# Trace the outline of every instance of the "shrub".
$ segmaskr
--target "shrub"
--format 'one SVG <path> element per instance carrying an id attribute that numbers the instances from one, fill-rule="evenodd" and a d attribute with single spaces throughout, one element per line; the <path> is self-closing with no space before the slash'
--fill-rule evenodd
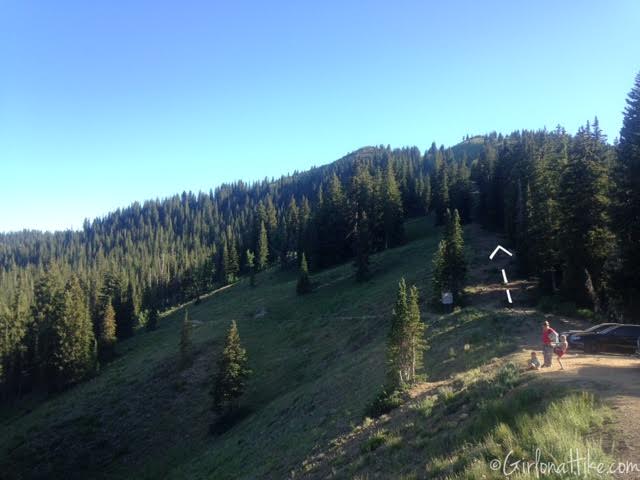
<path id="1" fill-rule="evenodd" d="M 578 316 L 585 319 L 591 321 L 595 321 L 596 317 L 595 313 L 591 310 L 586 308 L 582 308 L 577 310 L 577 316 Z"/>
<path id="2" fill-rule="evenodd" d="M 456 394 L 451 387 L 447 386 L 443 386 L 438 389 L 438 397 L 442 400 L 445 405 L 450 403 L 455 399 L 456 395 Z"/>
<path id="3" fill-rule="evenodd" d="M 384 429 L 381 429 L 376 432 L 367 439 L 361 446 L 361 452 L 364 453 L 370 452 L 375 450 L 382 446 L 387 446 L 390 448 L 399 448 L 402 443 L 402 438 L 396 434 L 391 434 Z"/>
<path id="4" fill-rule="evenodd" d="M 386 430 L 378 430 L 363 443 L 360 450 L 364 453 L 373 451 L 383 445 L 387 442 L 387 434 Z"/>
<path id="5" fill-rule="evenodd" d="M 437 395 L 429 396 L 424 398 L 415 404 L 414 404 L 412 408 L 419 412 L 420 415 L 426 418 L 430 417 L 434 407 L 437 402 Z"/>
<path id="6" fill-rule="evenodd" d="M 367 417 L 376 418 L 393 410 L 403 404 L 406 398 L 406 393 L 400 390 L 396 390 L 389 392 L 384 390 L 377 395 L 373 401 L 367 408 L 365 414 Z"/>

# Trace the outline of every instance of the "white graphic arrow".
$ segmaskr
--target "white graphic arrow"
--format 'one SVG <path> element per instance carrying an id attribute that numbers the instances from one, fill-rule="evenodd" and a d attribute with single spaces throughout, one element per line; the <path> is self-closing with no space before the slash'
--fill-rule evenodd
<path id="1" fill-rule="evenodd" d="M 499 244 L 489 256 L 490 260 L 493 260 L 494 257 L 500 250 L 510 256 L 514 255 Z M 505 285 L 508 285 L 508 281 L 506 273 L 504 269 L 501 269 L 501 271 L 503 279 Z M 513 303 L 509 288 L 506 288 L 506 293 L 508 300 L 508 301 L 511 305 Z"/>
<path id="2" fill-rule="evenodd" d="M 499 245 L 498 245 L 489 257 L 492 260 L 497 253 L 501 250 L 510 256 L 512 256 L 512 253 L 507 250 L 503 247 Z"/>

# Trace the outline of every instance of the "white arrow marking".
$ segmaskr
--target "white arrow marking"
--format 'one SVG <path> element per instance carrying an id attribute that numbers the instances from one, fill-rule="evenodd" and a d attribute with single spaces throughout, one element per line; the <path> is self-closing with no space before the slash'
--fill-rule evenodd
<path id="1" fill-rule="evenodd" d="M 501 269 L 503 278 L 505 284 L 509 283 L 508 282 L 505 270 L 503 269 Z"/>
<path id="2" fill-rule="evenodd" d="M 509 303 L 513 303 L 512 300 L 509 289 L 506 289 L 506 291 Z"/>
<path id="3" fill-rule="evenodd" d="M 494 251 L 493 251 L 489 257 L 492 260 L 498 251 L 501 250 L 510 256 L 513 254 L 501 246 L 499 244 Z"/>

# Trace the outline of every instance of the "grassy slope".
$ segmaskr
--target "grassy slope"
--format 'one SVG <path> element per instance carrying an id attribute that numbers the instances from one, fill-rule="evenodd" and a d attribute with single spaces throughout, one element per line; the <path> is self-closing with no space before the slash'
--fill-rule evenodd
<path id="1" fill-rule="evenodd" d="M 376 276 L 366 284 L 355 284 L 350 264 L 315 274 L 316 292 L 303 298 L 295 296 L 295 273 L 263 272 L 253 290 L 244 281 L 210 297 L 197 306 L 190 306 L 190 315 L 197 323 L 194 333 L 197 354 L 193 367 L 182 373 L 176 370 L 181 308 L 162 319 L 158 331 L 139 334 L 121 345 L 121 356 L 94 379 L 42 404 L 35 399 L 0 413 L 0 465 L 3 478 L 209 478 L 286 478 L 294 471 L 295 477 L 328 478 L 412 478 L 457 476 L 473 478 L 492 477 L 484 462 L 471 462 L 501 451 L 496 445 L 511 442 L 524 453 L 549 426 L 544 418 L 592 419 L 585 424 L 570 423 L 549 448 L 583 441 L 585 431 L 601 425 L 603 416 L 597 406 L 566 391 L 538 395 L 547 387 L 525 383 L 507 395 L 512 379 L 508 371 L 503 380 L 499 366 L 517 355 L 524 338 L 539 326 L 540 315 L 534 311 L 526 316 L 484 304 L 447 315 L 434 315 L 422 304 L 430 347 L 424 361 L 430 382 L 419 387 L 416 399 L 381 420 L 362 422 L 363 411 L 380 389 L 384 374 L 384 348 L 397 282 L 402 275 L 427 294 L 431 258 L 439 236 L 423 219 L 407 224 L 411 242 L 406 246 L 376 255 L 371 262 Z M 249 415 L 226 434 L 215 437 L 208 434 L 211 377 L 224 334 L 231 320 L 236 319 L 254 371 L 245 402 Z M 468 237 L 472 269 L 480 271 L 485 263 L 486 244 Z M 490 265 L 480 275 L 498 278 Z M 560 411 L 549 400 L 565 401 Z"/>
<path id="2" fill-rule="evenodd" d="M 423 219 L 409 224 L 410 244 L 375 256 L 371 263 L 376 275 L 368 284 L 355 284 L 350 264 L 319 273 L 312 280 L 319 286 L 314 293 L 301 299 L 295 295 L 295 274 L 268 271 L 258 276 L 259 288 L 252 289 L 244 281 L 190 308 L 190 316 L 198 323 L 193 333 L 198 354 L 192 368 L 182 373 L 176 371 L 178 337 L 183 311 L 178 310 L 163 318 L 157 331 L 138 335 L 120 345 L 122 355 L 94 379 L 43 403 L 25 404 L 1 412 L 0 465 L 9 478 L 42 478 L 65 474 L 67 478 L 249 478 L 264 477 L 283 478 L 313 449 L 361 421 L 363 409 L 375 395 L 383 379 L 385 339 L 396 286 L 401 275 L 425 290 L 431 256 L 439 238 Z M 245 401 L 250 414 L 237 426 L 217 438 L 208 434 L 211 375 L 223 335 L 232 319 L 237 319 L 242 341 L 248 350 L 254 374 Z"/>
<path id="3" fill-rule="evenodd" d="M 541 379 L 539 375 L 522 372 L 521 367 L 526 357 L 517 346 L 539 322 L 537 314 L 522 318 L 507 312 L 499 313 L 468 307 L 458 312 L 433 319 L 429 336 L 432 347 L 427 356 L 427 370 L 431 372 L 430 381 L 419 385 L 412 390 L 412 399 L 397 410 L 374 420 L 366 418 L 349 432 L 335 439 L 306 459 L 297 471 L 296 478 L 313 479 L 362 479 L 376 478 L 423 479 L 497 479 L 505 477 L 488 466 L 493 458 L 502 459 L 511 450 L 515 453 L 510 461 L 534 459 L 536 449 L 540 448 L 542 462 L 567 462 L 571 449 L 585 455 L 588 448 L 593 462 L 608 462 L 612 459 L 603 451 L 602 435 L 611 412 L 591 395 L 572 388 L 561 387 Z M 591 472 L 583 478 L 605 478 Z M 546 477 L 562 480 L 566 475 L 559 474 Z M 531 474 L 512 478 L 535 478 L 535 472 Z M 507 333 L 511 339 L 505 342 Z"/>

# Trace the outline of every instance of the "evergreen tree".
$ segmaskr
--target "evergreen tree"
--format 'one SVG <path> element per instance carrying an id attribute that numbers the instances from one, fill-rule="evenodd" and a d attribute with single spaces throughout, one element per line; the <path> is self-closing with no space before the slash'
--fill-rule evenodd
<path id="1" fill-rule="evenodd" d="M 547 155 L 543 154 L 534 161 L 531 182 L 531 189 L 527 199 L 527 205 L 526 209 L 528 216 L 526 227 L 528 264 L 532 271 L 538 275 L 540 285 L 544 291 L 555 292 L 557 285 L 556 275 L 559 262 L 559 251 L 558 232 L 560 225 L 557 196 L 557 180 L 553 175 L 552 165 Z"/>
<path id="2" fill-rule="evenodd" d="M 30 326 L 29 322 L 28 307 L 23 290 L 19 288 L 14 293 L 9 306 L 4 305 L 0 299 L 0 392 L 4 398 L 8 398 L 11 392 L 21 393 L 22 387 L 26 380 L 24 372 L 28 367 L 27 349 L 25 345 Z"/>
<path id="3" fill-rule="evenodd" d="M 114 357 L 117 337 L 116 336 L 116 315 L 110 299 L 107 299 L 103 314 L 99 326 L 98 347 L 99 356 L 102 361 L 106 361 L 111 359 Z"/>
<path id="4" fill-rule="evenodd" d="M 232 321 L 230 328 L 228 332 L 223 350 L 217 364 L 218 369 L 214 379 L 214 385 L 211 393 L 213 398 L 213 410 L 218 413 L 227 414 L 237 407 L 240 398 L 244 392 L 246 387 L 246 382 L 251 372 L 248 366 L 248 362 L 246 350 L 242 347 L 236 322 Z"/>
<path id="5" fill-rule="evenodd" d="M 393 247 L 402 244 L 404 239 L 403 209 L 401 196 L 391 161 L 389 161 L 384 179 L 383 198 L 384 207 L 383 208 L 383 218 L 385 241 L 385 248 Z"/>
<path id="6" fill-rule="evenodd" d="M 446 262 L 447 252 L 447 241 L 443 238 L 439 243 L 432 260 L 432 302 L 435 304 L 439 304 L 443 293 L 450 291 L 449 280 L 449 270 Z"/>
<path id="7" fill-rule="evenodd" d="M 326 190 L 322 195 L 322 202 L 318 209 L 315 220 L 317 230 L 320 234 L 318 236 L 315 262 L 321 267 L 335 265 L 347 259 L 351 254 L 351 243 L 349 239 L 349 218 L 346 197 L 340 180 L 334 172 L 329 181 Z"/>
<path id="8" fill-rule="evenodd" d="M 611 254 L 614 239 L 609 229 L 609 207 L 607 167 L 602 135 L 597 128 L 592 130 L 588 122 L 587 126 L 580 129 L 573 143 L 569 162 L 563 171 L 559 195 L 561 215 L 560 241 L 565 261 L 563 278 L 565 294 L 580 304 L 594 306 L 599 303 L 599 299 L 593 297 L 589 292 L 596 292 L 599 296 L 604 286 L 604 263 Z M 593 289 L 586 289 L 587 282 L 591 282 Z"/>
<path id="9" fill-rule="evenodd" d="M 449 208 L 450 204 L 449 187 L 448 175 L 446 170 L 446 166 L 442 166 L 439 173 L 437 181 L 437 188 L 435 195 L 434 207 L 436 212 L 436 225 L 441 225 L 445 223 L 446 219 L 446 212 Z"/>
<path id="10" fill-rule="evenodd" d="M 116 332 L 119 339 L 127 338 L 132 336 L 134 332 L 134 327 L 137 322 L 137 317 L 135 309 L 133 285 L 129 283 L 126 294 L 122 300 L 120 307 L 119 315 L 116 313 Z"/>
<path id="11" fill-rule="evenodd" d="M 228 251 L 227 265 L 225 267 L 225 272 L 227 276 L 227 282 L 230 283 L 237 281 L 239 270 L 239 259 L 237 250 L 234 238 L 229 230 L 228 236 L 229 240 L 228 241 L 229 246 Z"/>
<path id="12" fill-rule="evenodd" d="M 256 271 L 255 273 L 256 268 L 255 261 L 255 255 L 250 249 L 246 249 L 246 265 L 249 272 L 250 278 L 250 287 L 256 287 L 255 277 Z"/>
<path id="13" fill-rule="evenodd" d="M 356 259 L 355 263 L 356 271 L 356 280 L 360 282 L 368 280 L 370 275 L 369 264 L 369 257 L 371 245 L 368 219 L 365 211 L 362 211 L 356 221 L 355 234 L 355 241 Z"/>
<path id="14" fill-rule="evenodd" d="M 526 275 L 530 272 L 530 252 L 531 248 L 529 238 L 529 220 L 530 216 L 528 210 L 531 203 L 531 192 L 529 187 L 524 190 L 521 182 L 518 182 L 515 229 L 515 234 L 518 251 L 517 259 L 520 272 Z"/>
<path id="15" fill-rule="evenodd" d="M 269 253 L 268 240 L 266 228 L 264 222 L 261 222 L 260 226 L 258 242 L 257 255 L 258 257 L 257 262 L 258 270 L 263 270 L 267 267 L 269 259 Z"/>
<path id="16" fill-rule="evenodd" d="M 231 262 L 229 254 L 228 242 L 223 240 L 222 251 L 221 266 L 220 270 L 222 283 L 226 285 L 230 283 L 233 280 L 230 280 L 231 276 L 229 273 L 229 270 Z"/>
<path id="17" fill-rule="evenodd" d="M 188 311 L 186 308 L 182 324 L 179 348 L 180 352 L 179 368 L 184 369 L 190 366 L 192 362 L 192 336 L 193 324 L 189 317 Z"/>
<path id="18" fill-rule="evenodd" d="M 621 267 L 618 276 L 618 288 L 623 291 L 626 302 L 634 316 L 640 309 L 639 295 L 640 291 L 640 261 L 640 73 L 636 76 L 634 85 L 628 96 L 617 152 L 619 157 L 614 169 L 613 214 L 613 227 L 618 237 L 618 243 L 621 255 Z"/>
<path id="19" fill-rule="evenodd" d="M 97 348 L 85 295 L 81 288 L 77 277 L 72 276 L 61 293 L 61 312 L 54 321 L 52 329 L 54 349 L 52 353 L 52 364 L 55 375 L 54 383 L 56 388 L 61 388 L 69 384 L 76 383 L 94 372 L 96 367 L 97 353 Z"/>
<path id="20" fill-rule="evenodd" d="M 407 362 L 406 355 L 406 346 L 407 342 L 406 335 L 409 315 L 408 311 L 406 283 L 403 277 L 399 283 L 394 308 L 392 312 L 392 321 L 387 344 L 387 372 L 388 384 L 391 389 L 396 389 L 401 387 L 405 384 L 408 374 L 406 367 Z"/>
<path id="21" fill-rule="evenodd" d="M 301 259 L 300 266 L 300 272 L 298 281 L 296 287 L 296 291 L 298 295 L 303 295 L 311 292 L 312 287 L 309 275 L 307 262 L 305 253 L 303 252 Z"/>
<path id="22" fill-rule="evenodd" d="M 454 210 L 453 217 L 450 217 L 450 225 L 447 229 L 447 243 L 448 247 L 447 258 L 447 262 L 450 266 L 452 274 L 451 287 L 454 297 L 461 292 L 465 280 L 467 267 L 466 263 L 464 242 L 460 216 L 457 210 Z"/>
<path id="23" fill-rule="evenodd" d="M 422 192 L 423 204 L 424 213 L 427 214 L 430 212 L 432 203 L 431 177 L 428 173 L 425 178 L 424 184 L 424 188 Z"/>
<path id="24" fill-rule="evenodd" d="M 433 300 L 437 303 L 440 299 L 442 294 L 446 292 L 452 292 L 455 301 L 458 297 L 463 287 L 466 274 L 466 261 L 463 234 L 459 215 L 457 209 L 452 216 L 448 210 L 445 214 L 446 220 L 445 237 L 440 243 L 438 249 L 433 258 Z"/>
<path id="25" fill-rule="evenodd" d="M 416 381 L 416 373 L 419 369 L 425 345 L 424 340 L 424 325 L 420 318 L 418 292 L 416 287 L 412 285 L 408 296 L 406 284 L 404 278 L 399 282 L 395 305 L 392 314 L 392 322 L 387 345 L 387 369 L 388 385 L 391 390 L 402 388 Z"/>
<path id="26" fill-rule="evenodd" d="M 57 367 L 54 361 L 54 356 L 57 346 L 55 342 L 54 327 L 62 313 L 62 302 L 60 272 L 50 267 L 39 279 L 35 287 L 34 303 L 32 307 L 32 314 L 33 320 L 28 338 L 31 361 L 38 381 L 42 385 L 51 386 L 57 377 Z"/>
<path id="27" fill-rule="evenodd" d="M 426 345 L 424 338 L 425 326 L 421 319 L 419 304 L 419 293 L 417 288 L 414 284 L 409 290 L 408 307 L 408 325 L 409 335 L 411 339 L 410 345 L 411 353 L 410 357 L 411 361 L 411 367 L 410 380 L 415 381 L 417 377 L 417 373 L 421 370 L 423 362 L 423 356 Z"/>

